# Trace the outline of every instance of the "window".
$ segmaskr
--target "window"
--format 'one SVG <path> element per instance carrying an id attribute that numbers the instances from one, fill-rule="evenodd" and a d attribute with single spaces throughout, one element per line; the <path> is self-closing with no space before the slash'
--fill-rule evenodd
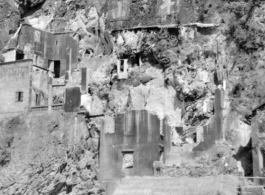
<path id="1" fill-rule="evenodd" d="M 133 151 L 125 151 L 121 152 L 123 153 L 123 169 L 132 169 L 133 167 Z"/>
<path id="2" fill-rule="evenodd" d="M 16 92 L 16 102 L 23 102 L 23 92 Z"/>
<path id="3" fill-rule="evenodd" d="M 55 77 L 53 78 L 60 78 L 60 61 L 54 61 L 54 71 Z"/>
<path id="4" fill-rule="evenodd" d="M 118 62 L 117 67 L 118 79 L 127 79 L 128 77 L 128 59 L 120 59 Z"/>
<path id="5" fill-rule="evenodd" d="M 124 70 L 124 60 L 121 60 L 120 69 L 121 72 L 125 71 Z"/>
<path id="6" fill-rule="evenodd" d="M 40 101 L 41 97 L 40 99 L 41 95 L 40 94 L 36 94 L 35 104 L 36 106 L 40 106 Z"/>
<path id="7" fill-rule="evenodd" d="M 24 54 L 21 52 L 17 52 L 16 55 L 16 60 L 23 60 L 24 58 Z"/>

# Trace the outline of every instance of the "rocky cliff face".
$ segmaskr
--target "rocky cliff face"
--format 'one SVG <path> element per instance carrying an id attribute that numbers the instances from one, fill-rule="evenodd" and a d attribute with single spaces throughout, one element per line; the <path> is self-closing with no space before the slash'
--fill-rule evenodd
<path id="1" fill-rule="evenodd" d="M 1 49 L 6 45 L 8 41 L 11 37 L 16 31 L 16 30 L 19 25 L 20 18 L 20 14 L 18 10 L 18 8 L 14 1 L 4 0 L 2 1 L 0 1 L 0 25 L 1 29 L 0 34 L 0 49 Z"/>
<path id="2" fill-rule="evenodd" d="M 71 114 L 35 114 L 37 113 L 26 116 L 25 115 L 9 116 L 1 116 L 1 123 L 0 127 L 1 133 L 1 144 L 0 148 L 1 154 L 0 159 L 1 169 L 0 188 L 1 194 L 9 195 L 14 194 L 100 194 L 102 191 L 97 180 L 98 163 L 99 157 L 98 151 L 99 145 L 99 134 L 100 122 L 94 120 L 94 122 L 86 120 L 82 117 Z"/>
<path id="3" fill-rule="evenodd" d="M 224 103 L 224 123 L 227 141 L 232 145 L 232 150 L 236 152 L 238 148 L 247 146 L 250 136 L 250 121 L 252 113 L 252 109 L 261 104 L 265 96 L 264 90 L 264 14 L 265 2 L 256 0 L 247 1 L 241 0 L 225 0 L 181 1 L 181 8 L 174 16 L 164 19 L 167 25 L 171 22 L 178 25 L 174 28 L 158 28 L 127 30 L 119 30 L 119 28 L 130 28 L 141 24 L 142 26 L 163 25 L 163 21 L 155 17 L 157 0 L 132 1 L 129 12 L 128 20 L 120 25 L 112 22 L 109 18 L 109 12 L 112 8 L 108 1 L 86 0 L 69 0 L 65 1 L 43 0 L 24 0 L 14 1 L 0 0 L 0 49 L 4 48 L 18 27 L 21 18 L 35 27 L 52 32 L 71 31 L 72 36 L 79 40 L 80 68 L 91 64 L 89 87 L 95 113 L 104 113 L 111 116 L 132 109 L 146 109 L 156 114 L 162 119 L 167 117 L 174 134 L 174 144 L 180 144 L 184 141 L 175 132 L 175 127 L 184 126 L 184 130 L 188 131 L 192 127 L 200 127 L 208 123 L 214 112 L 213 106 L 215 89 L 221 86 L 226 91 Z M 100 194 L 101 191 L 97 184 L 96 175 L 98 163 L 98 121 L 89 121 L 70 115 L 27 116 L 5 117 L 0 124 L 1 130 L 1 153 L 0 166 L 1 176 L 0 190 L 1 194 L 85 194 Z M 128 57 L 130 65 L 127 80 L 119 80 L 117 76 L 117 58 Z M 139 53 L 141 58 L 139 62 Z"/>

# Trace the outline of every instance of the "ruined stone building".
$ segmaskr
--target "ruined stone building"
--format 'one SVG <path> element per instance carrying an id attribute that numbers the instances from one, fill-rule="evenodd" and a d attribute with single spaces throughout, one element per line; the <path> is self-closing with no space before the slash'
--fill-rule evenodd
<path id="1" fill-rule="evenodd" d="M 165 162 L 166 156 L 170 150 L 171 146 L 171 138 L 170 127 L 167 125 L 166 120 L 159 120 L 159 118 L 145 110 L 139 111 L 134 110 L 125 114 L 118 114 L 114 121 L 111 117 L 105 118 L 104 128 L 102 130 L 100 153 L 100 178 L 104 181 L 118 179 L 125 176 L 154 176 L 153 163 L 160 160 Z"/>
<path id="2" fill-rule="evenodd" d="M 5 63 L 0 64 L 1 74 L 1 91 L 0 100 L 5 103 L 0 109 L 0 113 L 31 111 L 37 110 L 60 109 L 64 106 L 64 103 L 71 101 L 71 96 L 67 96 L 69 100 L 65 102 L 65 91 L 67 82 L 71 79 L 71 75 L 74 70 L 77 69 L 78 59 L 78 43 L 70 36 L 66 33 L 57 33 L 53 34 L 40 30 L 34 28 L 27 24 L 22 24 L 15 38 L 11 39 L 13 46 L 3 51 L 3 55 L 5 58 Z"/>

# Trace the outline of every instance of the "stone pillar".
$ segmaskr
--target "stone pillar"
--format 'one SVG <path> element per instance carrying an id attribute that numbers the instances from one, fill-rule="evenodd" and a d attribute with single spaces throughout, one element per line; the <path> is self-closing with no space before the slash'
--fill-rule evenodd
<path id="1" fill-rule="evenodd" d="M 222 89 L 216 89 L 215 92 L 215 101 L 214 105 L 215 111 L 215 122 L 216 134 L 215 136 L 216 140 L 224 139 L 223 126 L 223 116 L 224 98 L 224 94 Z"/>
<path id="2" fill-rule="evenodd" d="M 261 169 L 263 168 L 263 156 L 260 149 L 259 144 L 259 140 L 258 136 L 259 132 L 258 127 L 257 117 L 253 117 L 251 121 L 252 137 L 252 154 L 253 176 L 255 177 L 259 177 L 261 173 Z M 256 179 L 258 178 L 254 179 L 254 180 L 256 184 L 260 185 L 260 179 Z"/>
<path id="3" fill-rule="evenodd" d="M 28 108 L 28 112 L 32 111 L 31 110 L 32 95 L 32 90 L 33 76 L 33 67 L 31 63 L 30 69 L 30 73 L 29 88 L 29 97 L 28 104 L 29 104 Z"/>
<path id="4" fill-rule="evenodd" d="M 226 80 L 223 80 L 223 86 L 224 92 L 226 90 L 227 84 Z"/>
<path id="5" fill-rule="evenodd" d="M 71 80 L 72 76 L 72 70 L 71 72 L 72 68 L 72 48 L 70 48 L 69 51 L 69 79 L 71 82 L 72 78 Z"/>
<path id="6" fill-rule="evenodd" d="M 52 111 L 53 99 L 53 86 L 52 88 L 53 84 L 54 70 L 54 61 L 51 61 L 49 65 L 49 73 L 48 77 L 49 75 L 48 88 L 48 110 L 51 111 Z"/>
<path id="7" fill-rule="evenodd" d="M 87 85 L 88 87 L 87 82 L 87 68 L 81 68 L 81 91 L 83 94 L 88 92 L 87 89 Z"/>
<path id="8" fill-rule="evenodd" d="M 140 55 L 139 57 L 139 69 L 140 71 L 142 66 L 143 62 L 142 64 L 142 59 Z"/>
<path id="9" fill-rule="evenodd" d="M 48 87 L 48 110 L 51 111 L 52 111 L 53 99 L 53 87 L 52 86 L 53 80 L 50 76 L 49 78 Z"/>
<path id="10" fill-rule="evenodd" d="M 199 143 L 204 141 L 204 130 L 203 126 L 198 126 L 196 129 L 196 142 Z"/>

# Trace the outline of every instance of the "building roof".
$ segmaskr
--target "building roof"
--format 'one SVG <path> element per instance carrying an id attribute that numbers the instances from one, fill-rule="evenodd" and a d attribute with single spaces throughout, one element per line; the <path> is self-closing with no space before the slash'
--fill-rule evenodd
<path id="1" fill-rule="evenodd" d="M 20 64 L 24 62 L 33 62 L 33 60 L 31 59 L 25 59 L 23 60 L 13 61 L 0 63 L 0 66 L 5 65 L 16 64 Z"/>
<path id="2" fill-rule="evenodd" d="M 206 23 L 190 23 L 181 25 L 182 26 L 196 27 L 205 28 L 213 28 L 221 26 L 219 25 L 221 24 Z"/>
<path id="3" fill-rule="evenodd" d="M 220 24 L 206 23 L 189 23 L 187 24 L 181 24 L 183 25 L 175 24 L 158 25 L 144 26 L 137 26 L 129 28 L 126 28 L 114 29 L 112 31 L 131 30 L 143 29 L 158 28 L 175 28 L 183 26 L 184 27 L 191 27 L 208 28 L 215 28 L 220 26 Z"/>
<path id="4" fill-rule="evenodd" d="M 35 67 L 39 69 L 41 69 L 48 72 L 49 71 L 51 70 L 35 65 L 32 65 Z M 51 72 L 53 73 L 52 70 Z"/>
<path id="5" fill-rule="evenodd" d="M 179 26 L 180 25 L 174 24 L 168 24 L 166 25 L 160 25 L 144 26 L 138 26 L 129 28 L 113 29 L 112 31 L 128 30 L 134 30 L 141 29 L 156 28 L 175 28 Z"/>
<path id="6" fill-rule="evenodd" d="M 22 50 L 15 47 L 11 47 L 11 48 L 4 49 L 3 48 L 2 53 L 5 53 L 10 51 L 15 50 L 22 53 L 24 52 Z"/>
<path id="7" fill-rule="evenodd" d="M 30 27 L 40 31 L 46 32 L 54 35 L 66 34 L 73 33 L 73 31 L 58 32 L 49 32 L 39 29 L 36 28 L 27 23 L 23 23 L 22 26 L 30 26 Z"/>

